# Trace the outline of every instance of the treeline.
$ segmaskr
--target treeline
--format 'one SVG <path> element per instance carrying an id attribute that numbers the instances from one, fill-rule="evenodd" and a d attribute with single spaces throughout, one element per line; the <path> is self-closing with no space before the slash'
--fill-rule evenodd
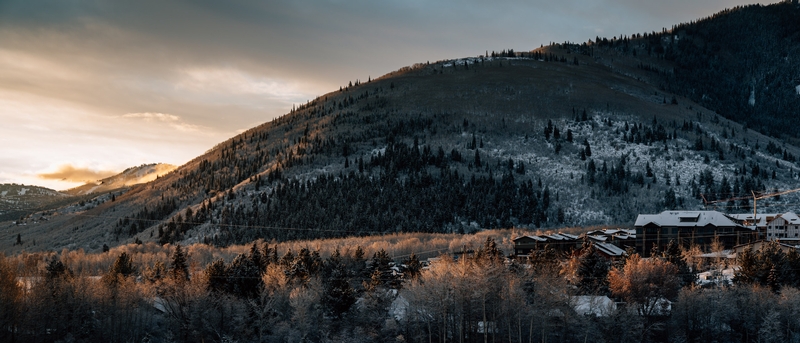
<path id="1" fill-rule="evenodd" d="M 569 342 L 591 339 L 596 342 L 706 342 L 773 342 L 792 341 L 800 332 L 795 315 L 800 309 L 797 268 L 800 258 L 795 250 L 785 254 L 778 243 L 770 243 L 761 251 L 744 253 L 737 262 L 741 265 L 731 286 L 723 282 L 703 287 L 695 285 L 696 271 L 707 269 L 696 248 L 682 248 L 673 243 L 649 260 L 634 254 L 614 263 L 601 256 L 590 243 L 569 257 L 548 249 L 534 253 L 529 259 L 508 260 L 492 238 L 455 259 L 447 255 L 425 267 L 414 255 L 395 261 L 382 249 L 368 256 L 360 247 L 334 251 L 324 259 L 314 248 L 280 252 L 270 244 L 255 244 L 229 262 L 220 259 L 202 266 L 179 245 L 165 258 L 140 267 L 136 255 L 120 252 L 105 272 L 98 276 L 72 271 L 68 253 L 35 260 L 0 256 L 0 339 L 9 342 L 45 342 L 68 341 L 97 342 L 159 341 L 348 342 L 473 342 L 500 341 L 513 343 L 534 341 Z M 726 262 L 718 260 L 710 267 L 721 268 Z M 20 270 L 35 270 L 34 274 L 20 274 Z"/>

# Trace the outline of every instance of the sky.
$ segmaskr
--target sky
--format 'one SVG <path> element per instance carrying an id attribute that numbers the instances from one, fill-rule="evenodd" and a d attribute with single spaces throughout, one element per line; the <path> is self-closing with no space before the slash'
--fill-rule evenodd
<path id="1" fill-rule="evenodd" d="M 353 81 L 376 77 L 415 63 L 480 55 L 487 51 L 510 49 L 527 51 L 552 42 L 585 42 L 598 36 L 609 37 L 660 30 L 750 2 L 737 0 L 498 0 L 494 1 L 462 0 L 353 0 L 229 1 L 99 0 L 0 0 L 0 183 L 31 184 L 61 190 L 112 175 L 132 166 L 159 162 L 181 165 L 238 133 L 287 113 L 291 108 Z"/>

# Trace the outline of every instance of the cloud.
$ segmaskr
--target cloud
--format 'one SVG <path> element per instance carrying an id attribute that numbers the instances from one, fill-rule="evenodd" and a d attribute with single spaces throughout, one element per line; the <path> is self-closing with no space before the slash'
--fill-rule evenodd
<path id="1" fill-rule="evenodd" d="M 201 127 L 197 125 L 194 125 L 183 122 L 180 117 L 175 115 L 155 112 L 145 112 L 141 113 L 129 113 L 122 116 L 124 118 L 131 118 L 142 119 L 147 122 L 161 122 L 166 123 L 173 128 L 183 132 L 190 132 L 199 131 Z"/>
<path id="2" fill-rule="evenodd" d="M 95 170 L 84 167 L 76 167 L 70 164 L 60 165 L 55 172 L 49 173 L 43 173 L 37 174 L 38 178 L 46 180 L 57 180 L 71 182 L 91 182 L 112 176 L 117 174 L 120 172 L 107 170 Z"/>
<path id="3" fill-rule="evenodd" d="M 153 121 L 172 122 L 179 121 L 181 117 L 174 115 L 162 113 L 144 112 L 146 113 L 129 113 L 122 116 L 125 118 L 142 118 L 147 121 Z"/>

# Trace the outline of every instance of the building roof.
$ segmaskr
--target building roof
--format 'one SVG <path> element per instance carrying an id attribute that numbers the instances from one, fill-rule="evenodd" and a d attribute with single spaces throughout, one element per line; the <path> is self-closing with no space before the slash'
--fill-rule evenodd
<path id="1" fill-rule="evenodd" d="M 564 235 L 556 233 L 557 234 L 553 234 L 545 236 L 547 238 L 552 240 L 556 240 L 558 241 L 572 239 Z"/>
<path id="2" fill-rule="evenodd" d="M 720 227 L 744 227 L 734 219 L 718 211 L 665 211 L 661 213 L 649 215 L 645 214 L 640 214 L 635 223 L 635 227 L 642 227 L 652 223 L 662 227 L 703 227 L 709 225 Z"/>
<path id="3" fill-rule="evenodd" d="M 755 225 L 758 227 L 765 227 L 769 221 L 773 220 L 773 219 L 781 214 L 769 213 L 762 213 L 760 214 L 756 214 L 756 218 Z M 752 213 L 743 213 L 741 214 L 729 214 L 728 216 L 740 221 L 745 221 L 749 224 L 746 225 L 752 225 L 753 221 L 754 221 Z"/>
<path id="4" fill-rule="evenodd" d="M 614 245 L 609 243 L 595 242 L 594 245 L 596 248 L 607 255 L 614 257 L 620 257 L 625 255 L 626 251 Z"/>
<path id="5" fill-rule="evenodd" d="M 780 214 L 780 218 L 782 218 L 788 222 L 795 224 L 800 224 L 800 217 L 798 217 L 795 213 L 791 212 L 788 212 L 781 215 Z"/>
<path id="6" fill-rule="evenodd" d="M 513 239 L 513 241 L 521 240 L 522 239 L 527 238 L 533 240 L 542 242 L 546 241 L 546 238 L 534 235 L 528 235 L 524 236 L 521 236 Z"/>
<path id="7" fill-rule="evenodd" d="M 605 242 L 608 238 L 607 236 L 599 235 L 589 235 L 588 237 L 593 240 L 597 242 Z"/>
<path id="8" fill-rule="evenodd" d="M 570 303 L 576 312 L 581 315 L 593 315 L 597 317 L 601 317 L 608 316 L 617 310 L 616 303 L 606 296 L 584 295 L 570 298 Z"/>

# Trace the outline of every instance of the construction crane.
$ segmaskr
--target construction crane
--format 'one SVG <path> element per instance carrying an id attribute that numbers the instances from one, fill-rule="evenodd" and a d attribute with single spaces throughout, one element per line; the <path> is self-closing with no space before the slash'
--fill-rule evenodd
<path id="1" fill-rule="evenodd" d="M 710 204 L 733 201 L 742 200 L 747 199 L 748 200 L 752 198 L 753 202 L 753 219 L 757 218 L 757 200 L 760 200 L 764 199 L 783 195 L 800 191 L 800 188 L 795 189 L 777 192 L 769 193 L 757 193 L 751 190 L 752 197 L 748 196 L 731 198 L 722 200 L 708 201 L 703 194 L 701 194 L 704 204 L 704 206 L 708 206 Z"/>

